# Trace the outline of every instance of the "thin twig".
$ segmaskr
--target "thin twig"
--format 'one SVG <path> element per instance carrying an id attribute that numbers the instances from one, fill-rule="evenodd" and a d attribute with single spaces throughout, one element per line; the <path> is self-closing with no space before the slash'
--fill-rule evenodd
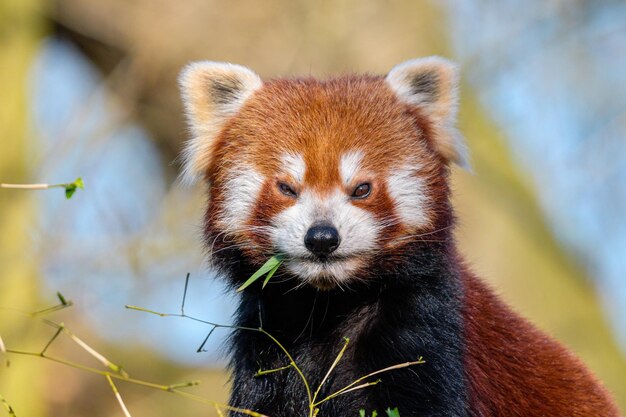
<path id="1" fill-rule="evenodd" d="M 371 386 L 376 385 L 379 383 L 383 381 L 379 379 L 379 380 L 374 381 L 365 383 L 345 390 L 340 393 L 340 394 L 344 394 L 349 392 L 354 391 L 365 388 Z"/>
<path id="2" fill-rule="evenodd" d="M 266 370 L 259 369 L 255 375 L 255 377 L 257 377 L 273 373 L 292 368 L 292 365 L 290 364 L 285 366 L 277 368 Z"/>
<path id="3" fill-rule="evenodd" d="M 59 324 L 52 321 L 46 319 L 42 319 L 43 322 L 49 325 L 58 329 L 57 333 L 51 340 L 46 347 L 47 348 L 54 340 L 58 334 L 58 333 L 63 332 L 69 336 L 73 341 L 89 354 L 101 363 L 106 367 L 115 372 L 123 376 L 128 376 L 128 374 L 124 371 L 123 367 L 112 362 L 105 357 L 90 346 L 76 335 L 67 329 L 63 324 Z"/>
<path id="4" fill-rule="evenodd" d="M 190 275 L 189 271 L 186 276 L 186 277 L 183 296 L 181 306 L 181 315 L 185 315 L 184 310 L 187 293 L 188 286 Z"/>
<path id="5" fill-rule="evenodd" d="M 207 352 L 204 349 L 205 344 L 207 343 L 210 337 L 217 328 L 218 327 L 214 326 L 213 327 L 209 332 L 205 338 L 202 343 L 197 350 L 197 353 L 203 352 Z"/>
<path id="6" fill-rule="evenodd" d="M 58 323 L 44 318 L 40 318 L 44 323 L 58 329 L 41 351 L 37 352 L 13 349 L 7 349 L 2 339 L 0 337 L 0 353 L 18 355 L 39 357 L 50 361 L 87 372 L 103 376 L 108 380 L 126 417 L 131 417 L 112 379 L 114 379 L 141 386 L 168 392 L 179 396 L 210 405 L 221 410 L 226 410 L 255 417 L 269 417 L 265 415 L 248 409 L 240 408 L 217 402 L 180 390 L 180 389 L 199 385 L 200 381 L 190 381 L 169 385 L 165 385 L 132 378 L 118 365 L 114 364 L 65 327 L 64 323 Z M 83 349 L 114 373 L 105 371 L 45 354 L 47 350 L 62 333 L 67 335 Z M 32 313 L 21 312 L 30 317 L 34 318 L 72 305 L 71 301 L 67 301 L 61 294 L 57 294 L 61 304 Z M 9 404 L 0 395 L 0 401 L 12 417 L 16 416 Z M 139 308 L 135 309 L 163 316 L 167 315 Z M 220 325 L 213 323 L 214 327 L 231 327 L 233 326 Z M 194 319 L 185 315 L 178 315 L 182 317 Z M 212 324 L 203 320 L 195 319 L 202 322 Z M 259 329 L 247 329 L 257 331 Z M 132 309 L 132 305 L 127 307 Z"/>
<path id="7" fill-rule="evenodd" d="M 49 340 L 40 353 L 43 356 L 47 350 L 57 338 L 61 333 L 63 331 L 64 325 L 65 324 L 61 323 L 60 324 L 57 329 L 57 330 L 51 339 Z"/>
<path id="8" fill-rule="evenodd" d="M 313 396 L 312 403 L 314 403 L 322 387 L 343 356 L 347 347 L 349 343 L 349 338 L 344 338 L 345 343 L 332 364 L 324 377 L 320 383 L 318 387 Z"/>
<path id="9" fill-rule="evenodd" d="M 0 188 L 15 189 L 22 189 L 41 190 L 50 188 L 52 187 L 48 184 L 12 184 L 2 183 L 1 185 L 0 183 Z"/>
<path id="10" fill-rule="evenodd" d="M 53 188 L 64 188 L 66 192 L 66 198 L 70 199 L 78 188 L 83 189 L 84 185 L 83 179 L 79 177 L 74 181 L 69 183 L 49 184 L 42 183 L 40 184 L 10 184 L 4 183 L 0 184 L 0 188 L 13 189 L 41 190 Z"/>
<path id="11" fill-rule="evenodd" d="M 395 365 L 381 369 L 368 374 L 354 381 L 346 386 L 331 394 L 325 398 L 313 405 L 316 407 L 325 402 L 333 398 L 348 392 L 352 391 L 358 387 L 354 387 L 364 380 L 373 376 L 376 375 L 393 370 L 401 369 L 409 366 L 421 364 L 426 363 L 421 356 L 418 361 L 408 362 L 400 364 Z M 361 388 L 367 386 L 365 383 Z"/>
<path id="12" fill-rule="evenodd" d="M 132 417 L 125 404 L 121 396 L 110 375 L 106 375 L 106 378 L 108 381 L 120 406 L 126 417 Z"/>
<path id="13" fill-rule="evenodd" d="M 217 413 L 218 413 L 218 417 L 225 417 L 220 408 L 216 406 L 214 407 Z"/>
<path id="14" fill-rule="evenodd" d="M 313 403 L 312 400 L 313 399 L 310 387 L 307 379 L 304 375 L 302 371 L 298 366 L 292 356 L 286 348 L 273 336 L 262 328 L 256 329 L 261 332 L 271 339 L 285 354 L 289 358 L 290 364 L 296 371 L 302 380 L 306 390 L 309 404 L 312 406 Z"/>
<path id="15" fill-rule="evenodd" d="M 34 312 L 30 313 L 30 315 L 34 317 L 37 316 L 45 315 L 70 307 L 74 304 L 70 301 L 65 304 L 60 304 Z"/>
<path id="16" fill-rule="evenodd" d="M 70 367 L 91 373 L 137 385 L 172 393 L 195 401 L 219 407 L 223 409 L 245 414 L 254 417 L 269 417 L 265 415 L 251 410 L 234 407 L 229 405 L 206 399 L 202 397 L 180 390 L 177 388 L 198 385 L 197 381 L 186 382 L 181 384 L 165 385 L 137 379 L 123 376 L 117 373 L 112 373 L 69 361 L 67 360 L 46 355 L 39 352 L 34 352 L 12 349 L 6 349 L 6 352 L 11 354 L 38 357 Z"/>
<path id="17" fill-rule="evenodd" d="M 289 360 L 290 366 L 294 368 L 302 381 L 307 393 L 308 403 L 312 405 L 312 393 L 307 379 L 287 349 L 273 336 L 262 328 L 255 328 L 220 324 L 201 319 L 185 314 L 163 313 L 141 307 L 130 305 L 124 306 L 128 309 L 144 312 L 162 317 L 177 317 L 184 318 L 214 326 L 214 328 L 226 328 L 250 331 L 254 331 L 262 333 L 272 340 L 283 352 Z M 203 347 L 206 342 L 206 338 L 202 345 Z"/>

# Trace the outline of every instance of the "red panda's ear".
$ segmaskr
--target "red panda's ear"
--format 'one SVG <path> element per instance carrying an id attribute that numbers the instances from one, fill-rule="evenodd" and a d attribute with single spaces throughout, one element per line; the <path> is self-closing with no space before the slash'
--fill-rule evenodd
<path id="1" fill-rule="evenodd" d="M 186 114 L 193 136 L 187 143 L 183 152 L 183 180 L 190 182 L 205 173 L 210 163 L 214 142 L 227 120 L 236 114 L 249 97 L 258 89 L 262 87 L 263 83 L 257 74 L 245 67 L 226 63 L 203 61 L 190 64 L 182 71 L 179 77 L 179 82 Z"/>
<path id="2" fill-rule="evenodd" d="M 464 168 L 470 169 L 468 153 L 462 137 L 455 128 L 458 97 L 457 93 L 458 79 L 458 72 L 456 67 L 452 62 L 440 57 L 431 57 L 414 59 L 395 66 L 386 77 L 386 82 L 400 100 L 410 105 L 417 107 L 435 123 L 436 130 L 435 145 L 442 156 Z"/>

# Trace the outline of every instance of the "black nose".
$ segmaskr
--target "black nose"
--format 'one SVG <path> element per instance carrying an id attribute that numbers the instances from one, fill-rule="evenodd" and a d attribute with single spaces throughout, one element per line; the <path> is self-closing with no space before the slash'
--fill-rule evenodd
<path id="1" fill-rule="evenodd" d="M 337 229 L 330 225 L 313 225 L 307 232 L 304 238 L 304 242 L 307 249 L 317 256 L 324 256 L 328 255 L 337 249 L 339 245 L 340 239 Z"/>

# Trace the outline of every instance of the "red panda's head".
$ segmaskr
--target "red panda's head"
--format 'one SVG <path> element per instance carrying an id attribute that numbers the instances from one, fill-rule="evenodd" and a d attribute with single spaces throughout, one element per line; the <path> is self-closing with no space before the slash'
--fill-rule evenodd
<path id="1" fill-rule="evenodd" d="M 466 165 L 464 146 L 455 130 L 457 76 L 454 66 L 444 59 L 433 57 L 409 61 L 393 68 L 386 77 L 366 76 L 346 76 L 323 81 L 312 79 L 280 79 L 264 82 L 248 68 L 224 63 L 202 62 L 189 65 L 180 77 L 185 107 L 193 135 L 184 152 L 184 174 L 185 178 L 202 177 L 209 183 L 210 196 L 207 214 L 207 242 L 211 249 L 235 247 L 254 264 L 260 264 L 273 254 L 283 254 L 287 270 L 304 281 L 320 288 L 332 288 L 362 277 L 362 273 L 376 258 L 401 252 L 404 246 L 441 228 L 449 218 L 447 177 L 449 161 Z"/>

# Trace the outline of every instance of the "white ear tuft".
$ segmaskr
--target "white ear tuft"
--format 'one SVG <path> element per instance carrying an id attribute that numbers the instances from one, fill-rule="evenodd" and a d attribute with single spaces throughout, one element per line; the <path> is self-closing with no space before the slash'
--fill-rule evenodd
<path id="1" fill-rule="evenodd" d="M 238 112 L 251 95 L 263 85 L 262 81 L 256 73 L 242 66 L 226 63 L 203 61 L 190 64 L 182 71 L 179 77 L 179 82 L 186 114 L 193 136 L 186 144 L 183 154 L 183 166 L 182 177 L 184 182 L 192 182 L 196 178 L 206 172 L 211 160 L 214 142 L 227 120 Z"/>
<path id="2" fill-rule="evenodd" d="M 434 122 L 437 136 L 435 140 L 438 151 L 447 159 L 469 170 L 469 160 L 463 137 L 455 130 L 458 96 L 457 92 L 458 80 L 458 72 L 455 64 L 441 57 L 433 56 L 410 60 L 395 66 L 387 75 L 386 82 L 400 100 L 410 105 L 418 107 Z"/>

